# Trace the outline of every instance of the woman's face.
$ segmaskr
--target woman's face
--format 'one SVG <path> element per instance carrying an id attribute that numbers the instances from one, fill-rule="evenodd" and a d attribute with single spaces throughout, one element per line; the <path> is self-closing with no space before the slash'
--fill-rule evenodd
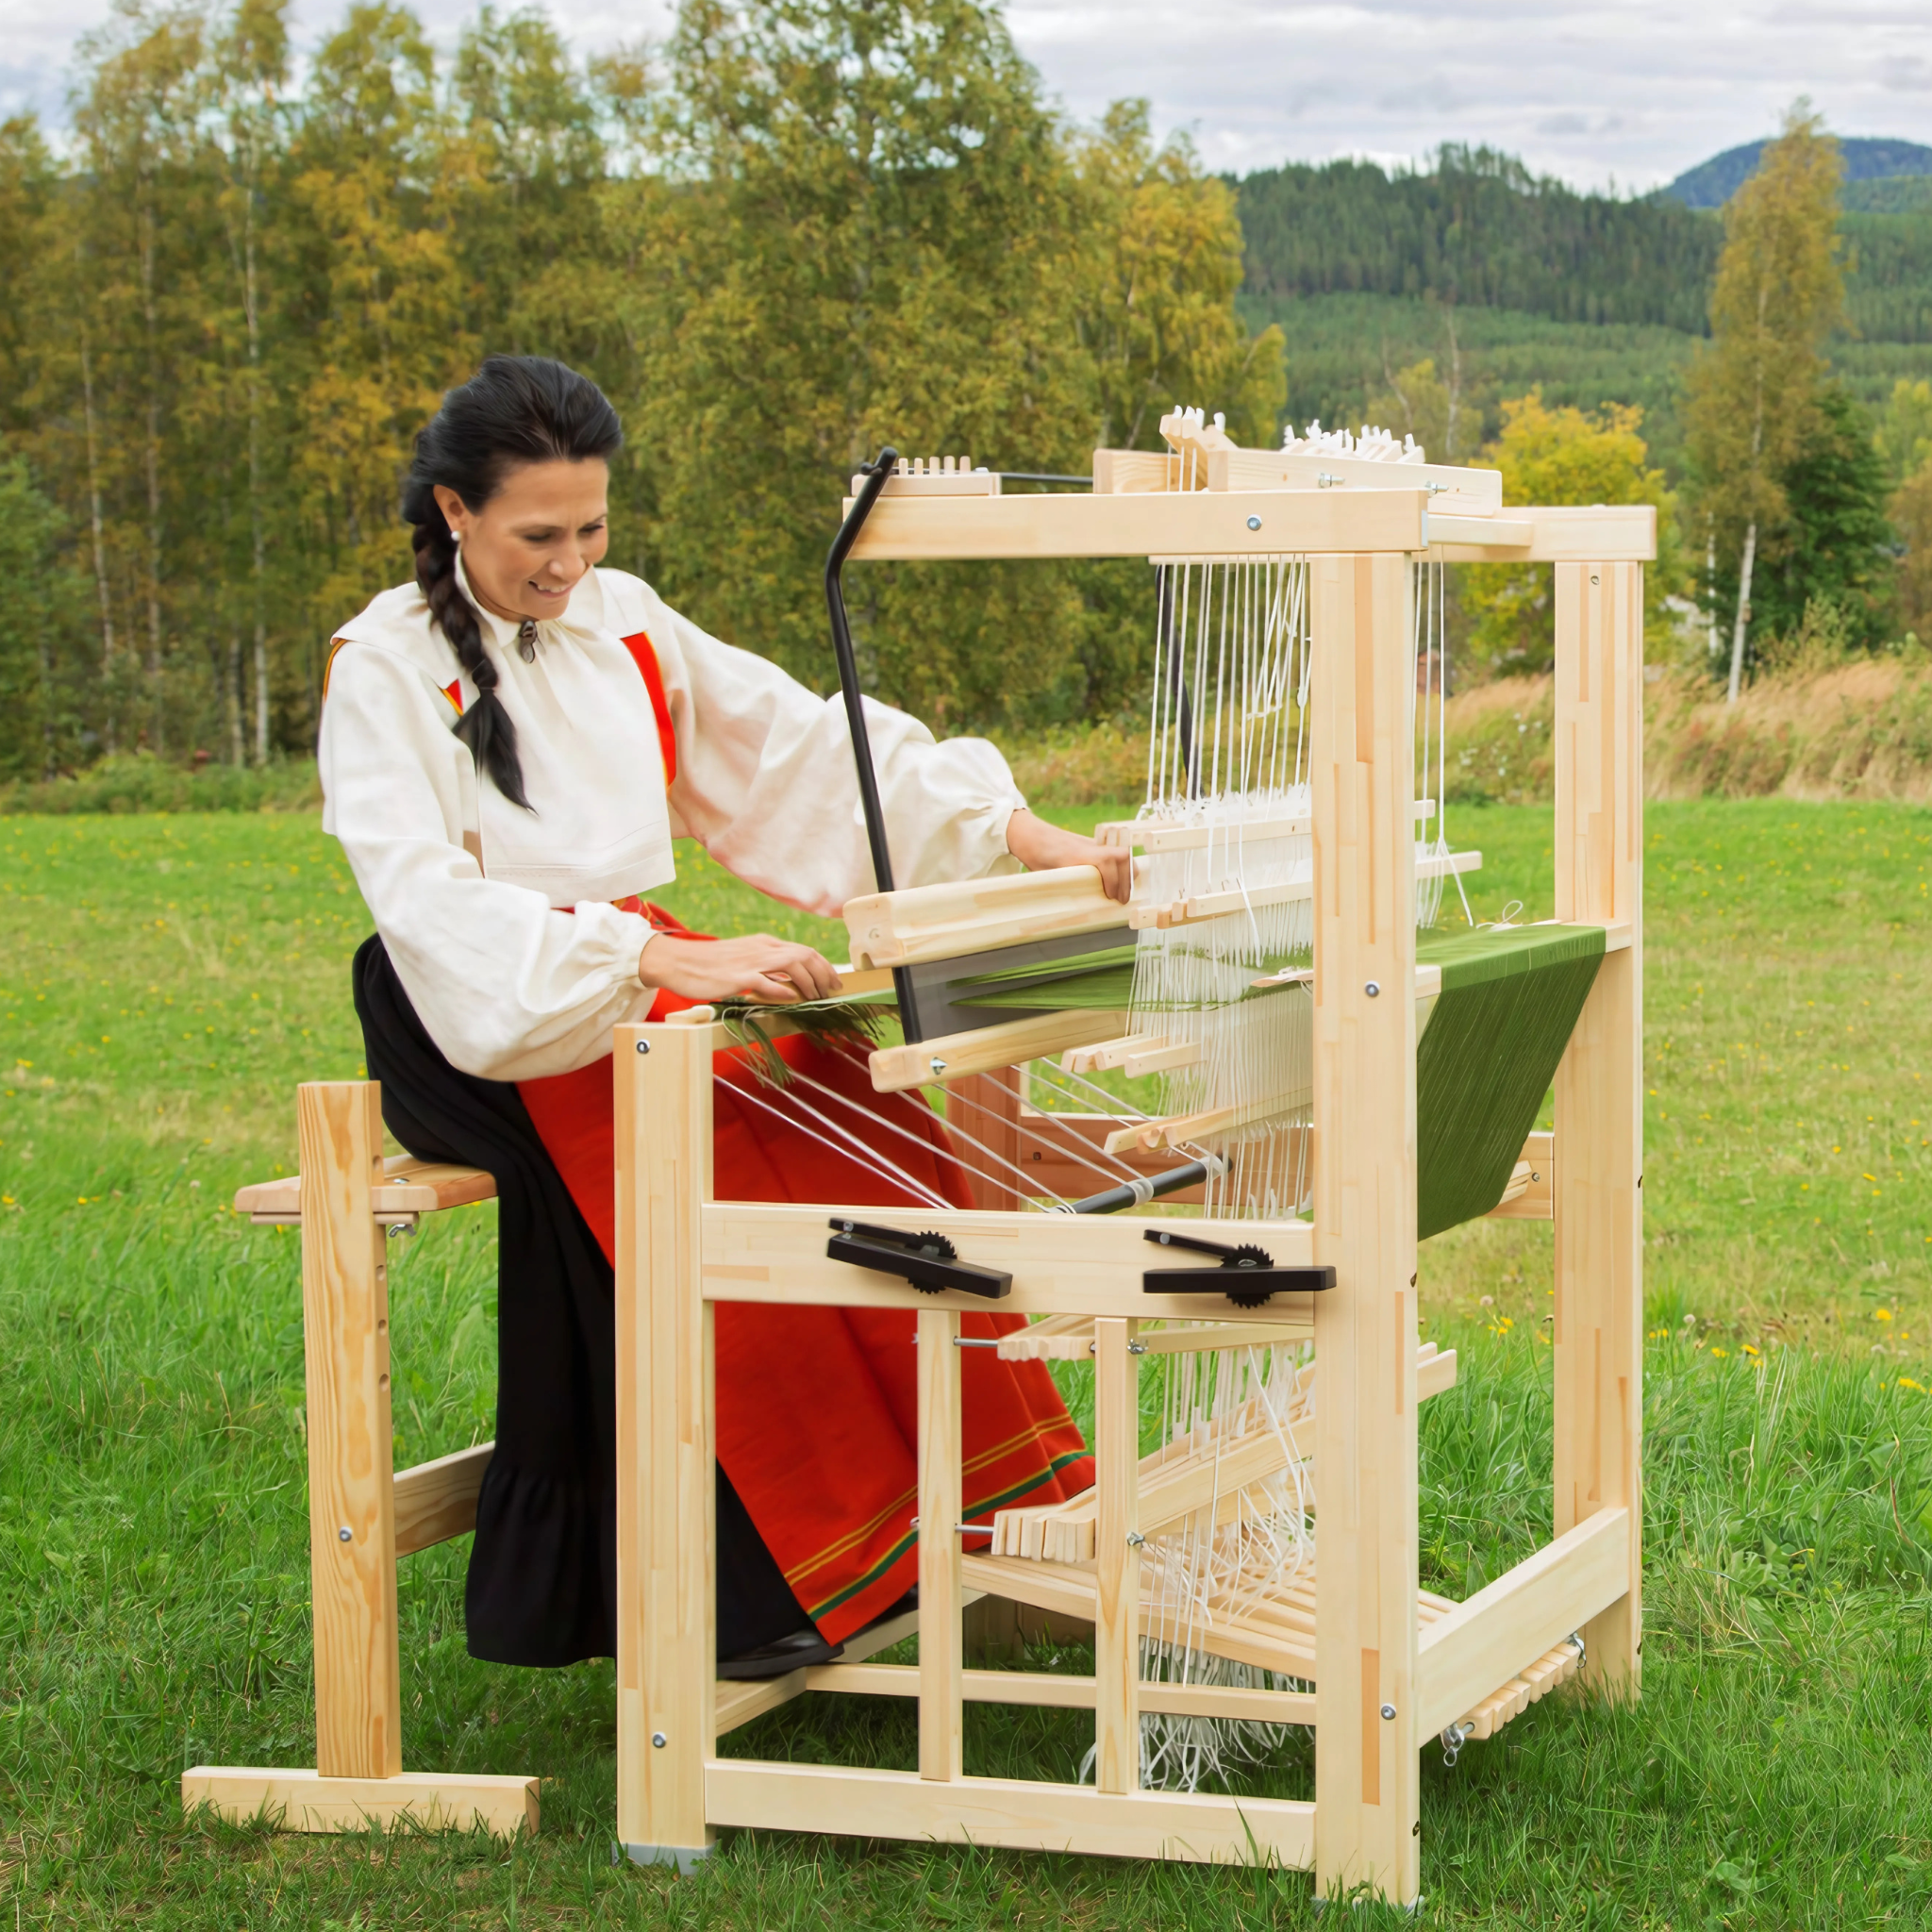
<path id="1" fill-rule="evenodd" d="M 496 616 L 513 621 L 556 618 L 564 612 L 575 585 L 605 556 L 608 546 L 608 462 L 592 458 L 575 461 L 557 459 L 518 465 L 507 474 L 495 494 L 477 512 L 468 509 L 455 491 L 437 485 L 435 495 L 459 544 L 469 583 L 481 604 Z"/>

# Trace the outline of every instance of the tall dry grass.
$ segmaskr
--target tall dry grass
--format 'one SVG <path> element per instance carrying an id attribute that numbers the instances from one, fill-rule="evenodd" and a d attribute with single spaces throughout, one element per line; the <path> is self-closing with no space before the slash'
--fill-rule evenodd
<path id="1" fill-rule="evenodd" d="M 1872 799 L 1925 804 L 1932 796 L 1932 666 L 1920 652 L 1828 663 L 1803 662 L 1760 675 L 1733 705 L 1704 676 L 1656 666 L 1645 689 L 1645 791 L 1654 798 L 1786 796 L 1805 800 Z M 1448 706 L 1451 799 L 1534 804 L 1550 800 L 1552 776 L 1553 680 L 1546 675 L 1501 680 L 1463 691 Z"/>

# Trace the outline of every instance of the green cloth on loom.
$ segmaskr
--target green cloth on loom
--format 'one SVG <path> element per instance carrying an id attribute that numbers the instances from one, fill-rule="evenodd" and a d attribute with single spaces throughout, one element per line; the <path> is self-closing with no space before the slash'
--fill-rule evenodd
<path id="1" fill-rule="evenodd" d="M 1072 958 L 962 977 L 949 986 L 948 996 L 956 1006 L 1023 1011 L 1125 1010 L 1130 1003 L 1137 948 L 1131 945 L 1113 947 Z M 1238 985 L 1293 965 L 1307 965 L 1311 956 L 1305 948 L 1300 954 L 1281 956 L 1230 974 Z M 1252 987 L 1239 993 L 1241 998 L 1257 996 Z M 1210 1000 L 1204 1005 L 1221 1005 L 1228 1002 Z"/>
<path id="2" fill-rule="evenodd" d="M 1441 989 L 1417 1047 L 1418 1234 L 1421 1239 L 1488 1212 L 1502 1198 L 1605 954 L 1602 926 L 1541 924 L 1419 937 L 1418 962 L 1441 968 Z M 1129 1008 L 1135 948 L 1116 945 L 1076 958 L 961 976 L 948 991 L 955 1005 L 1003 1011 L 1122 1010 Z"/>
<path id="3" fill-rule="evenodd" d="M 1543 924 L 1420 939 L 1417 963 L 1441 967 L 1441 990 L 1417 1049 L 1418 1238 L 1424 1238 L 1488 1212 L 1501 1200 L 1605 955 L 1602 926 Z"/>
<path id="4" fill-rule="evenodd" d="M 948 987 L 948 996 L 955 1005 L 1003 1010 L 1052 1011 L 1125 1009 L 1129 1003 L 1137 947 L 1130 944 L 1108 947 L 1065 959 L 964 975 Z"/>

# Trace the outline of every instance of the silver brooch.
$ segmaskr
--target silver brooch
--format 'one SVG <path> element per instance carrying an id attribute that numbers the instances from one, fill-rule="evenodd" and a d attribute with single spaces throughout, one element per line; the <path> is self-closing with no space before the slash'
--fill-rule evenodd
<path id="1" fill-rule="evenodd" d="M 519 625 L 518 644 L 520 654 L 525 663 L 533 663 L 535 658 L 537 627 L 535 619 L 526 618 Z"/>

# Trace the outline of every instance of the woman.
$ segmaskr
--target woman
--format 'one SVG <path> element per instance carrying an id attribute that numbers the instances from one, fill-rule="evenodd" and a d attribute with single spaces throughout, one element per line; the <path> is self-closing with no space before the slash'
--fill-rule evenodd
<path id="1" fill-rule="evenodd" d="M 554 361 L 492 357 L 419 436 L 402 512 L 415 531 L 416 582 L 384 592 L 338 635 L 326 682 L 320 747 L 325 828 L 341 842 L 378 929 L 355 959 L 356 1001 L 389 1129 L 415 1155 L 486 1168 L 500 1191 L 499 1389 L 496 1447 L 480 1492 L 465 1603 L 471 1653 L 495 1661 L 551 1666 L 614 1651 L 615 1479 L 610 1027 L 698 1002 L 742 995 L 783 1004 L 837 991 L 837 973 L 814 949 L 763 935 L 720 942 L 691 934 L 638 895 L 674 881 L 673 839 L 692 837 L 740 877 L 783 902 L 824 914 L 873 886 L 843 714 L 763 660 L 705 636 L 635 576 L 605 568 L 608 464 L 622 443 L 618 417 L 594 385 Z M 716 1320 L 720 1668 L 758 1675 L 823 1657 L 911 1587 L 915 1416 L 910 1314 L 722 1305 Z M 901 885 L 1091 862 L 1118 898 L 1128 892 L 1125 855 L 1046 825 L 1027 811 L 998 752 L 979 740 L 941 743 L 902 712 L 868 707 L 874 754 Z M 965 1360 L 967 1495 L 974 1514 L 1021 1495 L 1048 1502 L 1091 1480 L 1083 1446 L 1042 1368 L 972 1350 Z M 737 1056 L 720 1055 L 714 1169 L 722 1197 L 885 1205 L 923 1198 L 787 1118 Z M 850 1054 L 790 1040 L 784 1052 L 858 1136 L 890 1108 L 893 1164 L 927 1193 L 971 1205 L 941 1127 L 917 1100 L 881 1101 Z M 971 1316 L 982 1335 L 1013 1324 Z"/>

